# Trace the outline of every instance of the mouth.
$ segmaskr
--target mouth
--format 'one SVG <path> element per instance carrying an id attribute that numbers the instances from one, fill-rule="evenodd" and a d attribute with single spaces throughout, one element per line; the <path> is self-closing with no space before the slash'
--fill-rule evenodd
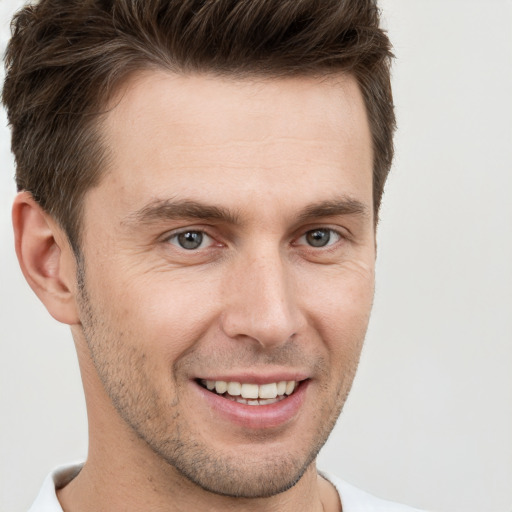
<path id="1" fill-rule="evenodd" d="M 248 377 L 244 378 L 239 376 L 239 380 L 212 380 L 199 378 L 195 379 L 195 388 L 202 400 L 197 403 L 205 403 L 209 411 L 208 421 L 222 421 L 224 432 L 227 425 L 236 425 L 236 428 L 242 427 L 245 433 L 262 429 L 268 432 L 272 429 L 281 429 L 293 424 L 301 417 L 311 379 L 307 377 L 291 380 L 264 381 L 261 377 Z"/>
<path id="2" fill-rule="evenodd" d="M 199 379 L 198 382 L 201 387 L 221 397 L 241 404 L 253 406 L 262 406 L 274 404 L 281 401 L 294 394 L 301 384 L 301 381 L 283 381 L 260 384 L 231 381 L 213 380 L 209 380 Z"/>

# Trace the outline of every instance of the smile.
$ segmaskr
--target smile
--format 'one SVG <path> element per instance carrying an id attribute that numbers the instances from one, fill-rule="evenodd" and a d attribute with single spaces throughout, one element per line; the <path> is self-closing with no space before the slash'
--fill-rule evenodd
<path id="1" fill-rule="evenodd" d="M 288 396 L 294 393 L 300 383 L 296 381 L 282 381 L 271 383 L 262 384 L 244 383 L 233 381 L 217 381 L 200 379 L 201 386 L 224 398 L 241 404 L 257 406 L 274 404 L 284 399 Z"/>
<path id="2" fill-rule="evenodd" d="M 195 385 L 192 389 L 196 390 L 201 398 L 199 402 L 192 401 L 191 404 L 205 404 L 210 412 L 207 417 L 210 422 L 221 421 L 225 430 L 227 424 L 243 428 L 244 433 L 255 430 L 281 428 L 297 419 L 300 415 L 312 380 L 307 375 L 295 376 L 295 380 L 283 380 L 284 374 L 280 380 L 270 381 L 261 376 L 252 377 L 248 376 L 230 379 L 226 377 L 222 380 L 212 380 L 199 378 L 195 380 Z"/>

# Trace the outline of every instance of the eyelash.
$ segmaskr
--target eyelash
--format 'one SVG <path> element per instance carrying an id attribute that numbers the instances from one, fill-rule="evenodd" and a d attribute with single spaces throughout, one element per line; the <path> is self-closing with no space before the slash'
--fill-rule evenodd
<path id="1" fill-rule="evenodd" d="M 214 240 L 206 231 L 199 229 L 187 229 L 174 233 L 166 238 L 167 242 L 178 247 L 183 250 L 192 252 L 200 249 L 205 237 L 211 240 L 212 243 Z M 196 248 L 189 248 L 185 247 L 179 243 L 179 237 L 183 235 L 187 235 L 190 234 L 201 234 L 201 240 L 200 245 Z M 175 244 L 173 240 L 177 242 Z"/>
<path id="2" fill-rule="evenodd" d="M 292 243 L 293 246 L 303 245 L 312 250 L 320 249 L 329 250 L 347 237 L 334 229 L 326 227 L 316 227 L 305 232 Z M 193 252 L 198 251 L 205 241 L 204 238 L 210 239 L 210 242 L 205 249 L 213 245 L 215 241 L 214 237 L 210 236 L 204 229 L 186 229 L 172 234 L 166 237 L 165 241 L 183 250 Z M 312 234 L 322 232 L 328 232 L 328 238 L 326 244 L 316 246 L 309 243 L 298 243 L 302 239 L 306 240 L 307 236 Z M 188 234 L 198 234 L 201 236 L 200 245 L 197 247 L 185 247 L 178 241 L 180 236 Z M 334 242 L 331 242 L 333 234 L 335 238 Z"/>
<path id="3" fill-rule="evenodd" d="M 330 248 L 335 245 L 344 238 L 341 233 L 331 228 L 325 227 L 319 227 L 307 231 L 296 240 L 307 239 L 308 235 L 314 235 L 315 233 L 326 232 L 328 233 L 328 237 L 326 245 L 313 245 L 310 243 L 305 243 L 309 248 L 316 249 L 323 249 Z M 332 235 L 334 234 L 336 239 L 331 243 Z M 295 245 L 298 245 L 296 241 Z"/>

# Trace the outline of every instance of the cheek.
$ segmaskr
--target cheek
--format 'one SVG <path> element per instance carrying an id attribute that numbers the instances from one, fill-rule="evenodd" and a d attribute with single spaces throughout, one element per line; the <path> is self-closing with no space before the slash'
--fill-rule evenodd
<path id="1" fill-rule="evenodd" d="M 374 289 L 374 266 L 352 263 L 343 266 L 343 268 L 334 269 L 321 279 L 317 279 L 316 291 L 309 294 L 309 305 L 304 308 L 311 310 L 311 322 L 332 354 L 340 353 L 342 357 L 348 357 L 350 353 L 359 354 L 366 333 L 373 301 Z"/>
<path id="2" fill-rule="evenodd" d="M 109 312 L 112 322 L 129 337 L 131 342 L 136 344 L 147 353 L 157 353 L 163 365 L 168 363 L 188 350 L 205 332 L 215 316 L 215 305 L 218 301 L 215 281 L 203 279 L 192 280 L 179 275 L 179 273 L 163 272 L 135 276 L 110 282 L 110 286 L 102 286 L 103 296 L 101 301 Z"/>

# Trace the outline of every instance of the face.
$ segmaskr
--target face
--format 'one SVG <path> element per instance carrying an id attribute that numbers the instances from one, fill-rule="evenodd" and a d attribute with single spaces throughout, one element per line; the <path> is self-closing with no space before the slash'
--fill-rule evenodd
<path id="1" fill-rule="evenodd" d="M 73 331 L 102 387 L 85 381 L 88 402 L 110 401 L 103 410 L 103 428 L 111 429 L 124 450 L 137 450 L 134 439 L 151 448 L 151 454 L 169 468 L 203 488 L 224 495 L 252 497 L 273 495 L 292 486 L 311 465 L 336 421 L 352 382 L 370 313 L 373 294 L 375 248 L 372 203 L 372 162 L 371 139 L 362 98 L 354 79 L 344 76 L 322 81 L 312 78 L 231 81 L 207 76 L 177 76 L 160 72 L 147 72 L 130 79 L 113 103 L 101 129 L 112 155 L 101 184 L 87 193 L 84 208 L 79 304 L 82 326 Z"/>

